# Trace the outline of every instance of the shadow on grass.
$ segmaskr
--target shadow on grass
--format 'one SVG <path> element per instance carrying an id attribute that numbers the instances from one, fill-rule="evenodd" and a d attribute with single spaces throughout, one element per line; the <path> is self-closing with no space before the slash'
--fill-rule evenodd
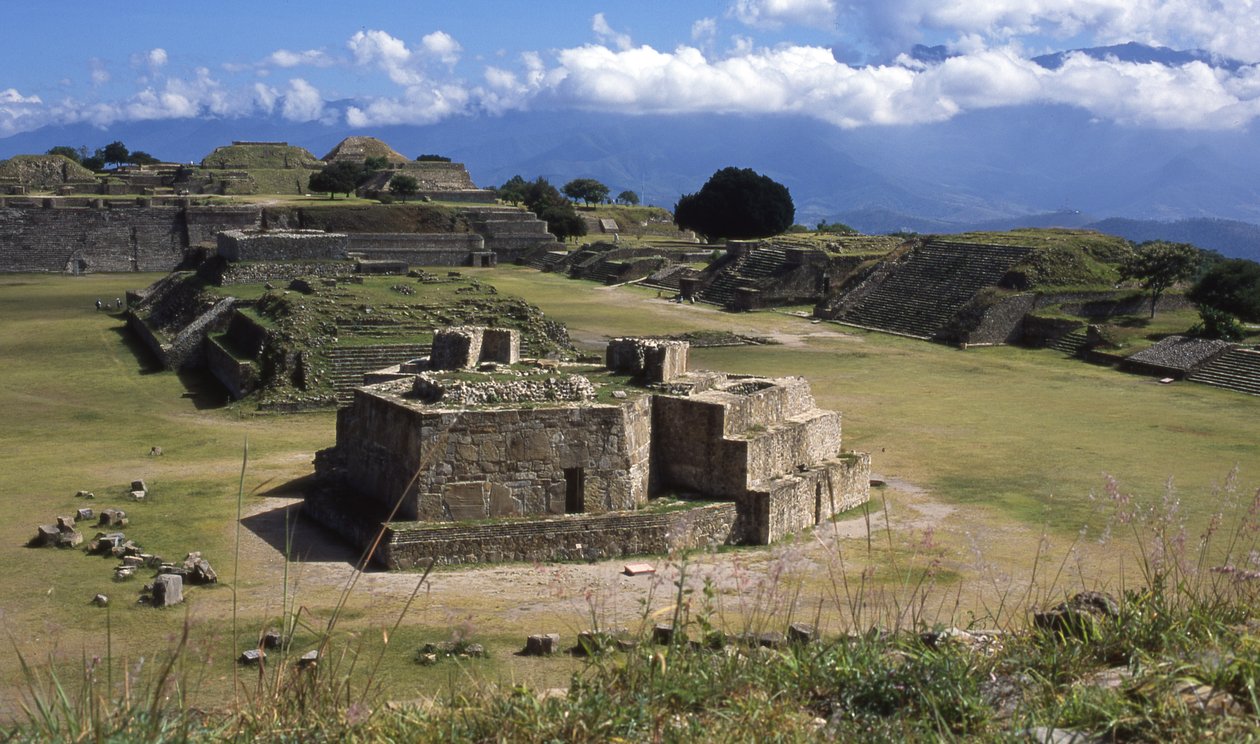
<path id="1" fill-rule="evenodd" d="M 145 344 L 124 324 L 110 328 L 119 338 L 123 345 L 130 351 L 137 361 L 139 373 L 143 375 L 160 373 L 165 370 L 162 363 L 149 347 Z"/>
<path id="2" fill-rule="evenodd" d="M 201 410 L 221 408 L 227 405 L 231 399 L 225 388 L 221 385 L 213 375 L 204 370 L 180 371 L 178 376 L 186 391 L 181 397 L 192 400 L 196 409 Z"/>
<path id="3" fill-rule="evenodd" d="M 361 552 L 340 536 L 301 514 L 302 501 L 294 501 L 273 509 L 246 517 L 241 520 L 242 525 L 294 562 L 318 562 L 356 564 L 361 556 Z M 267 497 L 300 498 L 305 488 L 313 482 L 313 474 L 289 481 L 263 493 Z"/>
<path id="4" fill-rule="evenodd" d="M 231 399 L 225 388 L 209 372 L 202 370 L 193 370 L 176 373 L 186 392 L 181 396 L 190 399 L 198 410 L 221 408 L 229 403 Z M 111 329 L 136 360 L 140 375 L 156 374 L 166 371 L 161 361 L 147 345 L 124 324 Z"/>

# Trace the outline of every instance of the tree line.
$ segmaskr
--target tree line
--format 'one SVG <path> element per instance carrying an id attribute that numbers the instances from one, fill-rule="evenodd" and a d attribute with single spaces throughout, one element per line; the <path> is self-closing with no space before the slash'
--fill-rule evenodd
<path id="1" fill-rule="evenodd" d="M 63 156 L 86 168 L 100 172 L 110 165 L 119 166 L 127 164 L 134 165 L 149 165 L 159 163 L 159 159 L 142 150 L 130 151 L 122 141 L 115 141 L 89 152 L 85 145 L 77 147 L 62 145 L 51 147 L 46 154 Z"/>

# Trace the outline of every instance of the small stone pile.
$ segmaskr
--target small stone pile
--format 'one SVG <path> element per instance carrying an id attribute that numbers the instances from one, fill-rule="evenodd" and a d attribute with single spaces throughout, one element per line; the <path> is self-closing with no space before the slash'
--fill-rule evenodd
<path id="1" fill-rule="evenodd" d="M 193 585 L 200 585 L 217 583 L 217 575 L 208 561 L 204 559 L 198 550 L 187 555 L 182 564 L 162 563 L 158 569 L 159 575 L 175 575 Z"/>
<path id="2" fill-rule="evenodd" d="M 484 658 L 489 655 L 481 644 L 462 641 L 449 641 L 437 643 L 425 643 L 416 653 L 414 658 L 416 663 L 425 666 L 434 664 L 443 659 L 454 658 L 464 659 L 479 658 Z"/>
<path id="3" fill-rule="evenodd" d="M 58 516 L 54 524 L 40 525 L 37 529 L 37 535 L 29 542 L 33 546 L 43 546 L 65 548 L 76 546 L 83 542 L 83 535 L 75 526 L 76 518 Z"/>

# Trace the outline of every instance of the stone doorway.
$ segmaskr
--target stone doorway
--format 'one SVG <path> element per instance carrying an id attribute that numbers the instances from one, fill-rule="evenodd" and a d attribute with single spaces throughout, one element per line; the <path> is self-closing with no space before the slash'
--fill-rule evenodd
<path id="1" fill-rule="evenodd" d="M 564 475 L 566 488 L 565 499 L 565 514 L 576 514 L 584 512 L 584 492 L 585 488 L 584 477 L 584 469 L 580 467 L 564 469 Z"/>

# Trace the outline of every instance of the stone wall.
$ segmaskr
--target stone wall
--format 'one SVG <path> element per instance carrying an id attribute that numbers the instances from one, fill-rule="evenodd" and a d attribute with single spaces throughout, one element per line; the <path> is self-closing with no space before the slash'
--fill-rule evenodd
<path id="1" fill-rule="evenodd" d="M 344 258 L 349 248 L 349 239 L 345 234 L 316 231 L 252 231 L 228 230 L 217 234 L 217 254 L 230 261 L 320 260 Z"/>
<path id="2" fill-rule="evenodd" d="M 972 319 L 965 324 L 971 327 L 961 327 L 952 335 L 964 343 L 972 345 L 995 345 L 1019 342 L 1024 336 L 1024 317 L 1032 311 L 1036 303 L 1036 295 L 1023 294 L 1000 299 L 984 308 L 978 314 L 978 319 Z M 956 322 L 967 316 L 970 308 L 964 308 Z"/>
<path id="3" fill-rule="evenodd" d="M 567 490 L 580 483 L 582 512 L 591 513 L 634 509 L 646 502 L 648 494 L 648 460 L 651 449 L 650 400 L 642 397 L 619 406 L 585 405 L 570 408 L 496 409 L 433 412 L 377 389 L 371 391 L 355 390 L 353 404 L 338 411 L 336 468 L 356 492 L 391 501 L 406 493 L 398 518 L 434 521 L 565 513 Z"/>
<path id="4" fill-rule="evenodd" d="M 472 265 L 471 254 L 485 252 L 485 240 L 481 235 L 474 233 L 350 233 L 348 237 L 350 250 L 375 260 L 402 260 L 413 266 L 459 266 Z"/>
<path id="5" fill-rule="evenodd" d="M 211 238 L 215 232 L 257 220 L 258 210 L 155 206 L 140 207 L 136 203 L 109 201 L 97 207 L 67 208 L 59 206 L 42 207 L 0 208 L 0 272 L 72 272 L 169 271 L 179 264 L 188 246 Z"/>
<path id="6" fill-rule="evenodd" d="M 347 261 L 289 261 L 232 263 L 207 261 L 198 268 L 198 273 L 208 281 L 219 286 L 229 286 L 270 282 L 287 282 L 298 277 L 343 278 L 353 274 L 354 265 Z"/>
<path id="7" fill-rule="evenodd" d="M 1085 323 L 1079 319 L 1051 317 L 1045 317 L 1034 315 L 1026 315 L 1021 325 L 1022 331 L 1022 343 L 1035 347 L 1050 346 L 1061 337 L 1074 330 L 1084 327 Z"/>
<path id="8" fill-rule="evenodd" d="M 851 453 L 825 462 L 815 467 L 770 481 L 766 490 L 750 492 L 744 503 L 754 505 L 746 511 L 745 518 L 738 527 L 742 541 L 757 544 L 769 544 L 817 525 L 845 511 L 866 502 L 869 494 L 870 460 L 866 453 Z"/>
<path id="9" fill-rule="evenodd" d="M 259 381 L 259 369 L 257 364 L 251 361 L 237 359 L 214 338 L 206 338 L 205 343 L 205 353 L 206 365 L 211 374 L 226 388 L 233 399 L 239 400 L 257 388 Z"/>
<path id="10" fill-rule="evenodd" d="M 1096 321 L 1118 315 L 1142 314 L 1150 312 L 1151 302 L 1149 294 L 1132 290 L 1122 290 L 1111 292 L 1043 294 L 1038 297 L 1037 309 L 1057 305 L 1061 313 L 1086 317 Z M 1157 311 L 1185 309 L 1194 306 L 1181 293 L 1164 293 L 1157 304 Z"/>
<path id="11" fill-rule="evenodd" d="M 181 210 L 174 208 L 141 209 L 131 206 L 100 209 L 0 209 L 0 272 L 34 271 L 79 273 L 170 270 L 180 262 L 185 245 Z"/>
<path id="12" fill-rule="evenodd" d="M 730 542 L 736 515 L 735 504 L 720 503 L 663 513 L 623 513 L 600 515 L 578 515 L 538 520 L 502 520 L 492 524 L 470 525 L 416 525 L 390 524 L 381 547 L 373 557 L 385 567 L 402 569 L 424 566 L 432 557 L 440 564 L 511 561 L 595 560 L 634 555 L 665 554 L 673 551 L 712 547 Z"/>

